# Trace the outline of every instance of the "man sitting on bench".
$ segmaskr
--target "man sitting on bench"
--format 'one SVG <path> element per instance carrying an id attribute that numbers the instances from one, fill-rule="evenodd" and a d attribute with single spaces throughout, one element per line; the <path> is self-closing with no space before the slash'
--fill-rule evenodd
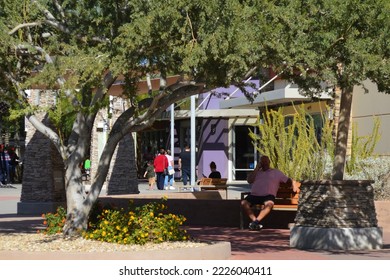
<path id="1" fill-rule="evenodd" d="M 270 161 L 269 157 L 263 155 L 253 172 L 248 175 L 247 180 L 250 185 L 251 183 L 251 194 L 245 197 L 245 199 L 241 201 L 241 206 L 252 221 L 249 225 L 249 230 L 259 230 L 263 227 L 259 222 L 270 213 L 274 205 L 275 199 L 280 183 L 285 183 L 289 186 L 293 187 L 293 191 L 297 192 L 299 188 L 292 184 L 293 180 L 284 174 L 284 173 L 277 169 L 270 168 Z M 257 217 L 250 206 L 262 203 L 264 205 Z"/>

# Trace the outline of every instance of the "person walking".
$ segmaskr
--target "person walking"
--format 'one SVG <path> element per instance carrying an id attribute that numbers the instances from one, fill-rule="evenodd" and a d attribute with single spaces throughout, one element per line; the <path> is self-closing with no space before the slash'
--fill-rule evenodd
<path id="1" fill-rule="evenodd" d="M 297 185 L 293 184 L 293 180 L 279 170 L 270 167 L 270 160 L 268 156 L 263 155 L 260 159 L 260 161 L 252 173 L 248 174 L 247 181 L 251 186 L 251 193 L 241 201 L 241 206 L 252 221 L 249 225 L 249 229 L 254 230 L 260 230 L 263 226 L 260 222 L 270 213 L 274 205 L 275 199 L 280 183 L 286 183 L 287 185 L 292 187 L 294 192 L 298 191 Z M 264 207 L 257 216 L 256 216 L 250 206 L 263 203 Z"/>
<path id="2" fill-rule="evenodd" d="M 154 186 L 156 182 L 156 176 L 153 164 L 153 160 L 149 160 L 148 164 L 147 162 L 147 167 L 145 173 L 144 172 L 144 177 L 148 179 L 149 189 L 149 190 L 153 190 Z"/>
<path id="3" fill-rule="evenodd" d="M 164 190 L 165 170 L 166 169 L 168 168 L 168 160 L 166 156 L 165 155 L 165 151 L 162 147 L 161 149 L 160 147 L 159 154 L 154 160 L 154 167 L 156 175 L 157 183 L 157 189 L 162 190 Z"/>
<path id="4" fill-rule="evenodd" d="M 168 174 L 165 175 L 164 188 L 167 189 L 173 190 L 176 188 L 173 186 L 174 180 L 174 172 L 175 174 L 174 167 L 174 160 L 169 149 L 167 149 L 165 154 L 167 158 L 168 162 Z"/>
<path id="5" fill-rule="evenodd" d="M 188 144 L 186 144 L 185 147 L 184 151 L 181 152 L 179 156 L 178 167 L 179 171 L 180 169 L 182 174 L 183 185 L 186 186 L 189 180 L 190 182 L 191 178 L 191 155 L 190 148 Z"/>

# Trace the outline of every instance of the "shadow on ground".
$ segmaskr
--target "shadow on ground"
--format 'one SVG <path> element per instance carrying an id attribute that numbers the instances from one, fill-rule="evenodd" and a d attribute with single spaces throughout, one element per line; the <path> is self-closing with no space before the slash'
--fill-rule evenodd
<path id="1" fill-rule="evenodd" d="M 43 218 L 35 216 L 23 216 L 12 214 L 0 214 L 0 233 L 35 233 L 39 230 L 46 228 L 43 224 Z"/>

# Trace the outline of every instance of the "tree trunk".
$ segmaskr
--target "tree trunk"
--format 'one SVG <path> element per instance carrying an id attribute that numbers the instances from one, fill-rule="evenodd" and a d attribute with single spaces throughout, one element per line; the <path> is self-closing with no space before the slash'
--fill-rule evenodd
<path id="1" fill-rule="evenodd" d="M 332 180 L 343 180 L 346 161 L 347 148 L 348 144 L 348 135 L 350 124 L 350 120 L 352 107 L 353 87 L 342 88 L 340 107 L 340 112 L 337 131 L 335 147 L 335 155 L 332 176 Z"/>
<path id="2" fill-rule="evenodd" d="M 63 230 L 64 235 L 72 236 L 81 234 L 81 232 L 87 229 L 88 219 L 89 213 L 92 205 L 85 203 L 86 201 L 87 193 L 85 192 L 85 188 L 82 182 L 82 178 L 81 169 L 75 164 L 71 164 L 67 169 L 65 175 L 66 201 L 67 199 L 67 212 L 66 221 Z"/>

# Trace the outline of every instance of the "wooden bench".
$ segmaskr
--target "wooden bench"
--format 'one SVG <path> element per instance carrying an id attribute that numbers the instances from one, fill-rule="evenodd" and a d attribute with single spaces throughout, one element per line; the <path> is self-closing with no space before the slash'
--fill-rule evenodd
<path id="1" fill-rule="evenodd" d="M 297 210 L 299 194 L 299 189 L 297 193 L 293 192 L 292 188 L 284 184 L 280 184 L 277 194 L 275 198 L 275 203 L 272 210 L 285 211 Z M 240 206 L 240 229 L 244 229 L 244 216 L 246 214 Z M 260 211 L 265 205 L 256 204 L 258 205 L 252 205 L 252 209 L 255 211 Z M 249 192 L 241 192 L 241 200 L 244 200 L 245 197 L 251 193 Z M 293 183 L 298 185 L 298 187 L 300 186 L 300 182 L 293 181 Z"/>
<path id="2" fill-rule="evenodd" d="M 201 178 L 199 182 L 198 183 L 199 186 L 201 191 L 214 190 L 225 190 L 225 199 L 228 199 L 228 186 L 226 185 L 227 181 L 227 178 Z"/>

